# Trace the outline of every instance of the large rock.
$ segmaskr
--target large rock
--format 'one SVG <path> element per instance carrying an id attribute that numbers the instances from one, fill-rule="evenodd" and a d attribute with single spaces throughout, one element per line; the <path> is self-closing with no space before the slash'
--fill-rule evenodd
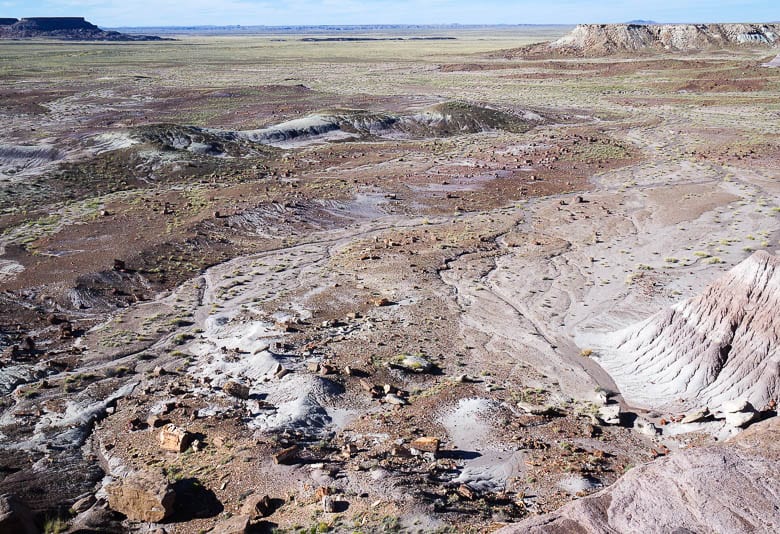
<path id="1" fill-rule="evenodd" d="M 606 424 L 613 425 L 620 425 L 620 420 L 621 408 L 619 404 L 616 403 L 605 405 L 599 408 L 598 418 Z"/>
<path id="2" fill-rule="evenodd" d="M 132 520 L 152 522 L 161 522 L 172 514 L 175 500 L 175 493 L 172 486 L 162 473 L 149 471 L 136 473 L 108 485 L 106 489 L 109 499 L 109 505 L 112 509 L 125 515 Z"/>
<path id="3" fill-rule="evenodd" d="M 725 413 L 725 419 L 726 423 L 734 427 L 739 428 L 743 428 L 747 426 L 751 423 L 756 419 L 758 415 L 756 412 L 749 411 L 745 412 Z"/>
<path id="4" fill-rule="evenodd" d="M 780 486 L 780 418 L 775 417 L 751 427 L 727 442 L 708 447 L 689 449 L 632 469 L 613 485 L 596 494 L 571 503 L 552 513 L 532 518 L 496 531 L 501 534 L 543 534 L 614 533 L 665 533 L 720 532 L 733 534 L 765 532 L 780 532 L 780 508 L 776 505 Z"/>
<path id="5" fill-rule="evenodd" d="M 173 424 L 167 424 L 161 428 L 159 436 L 160 447 L 164 450 L 175 452 L 183 452 L 188 448 L 192 441 L 194 436 L 187 431 Z"/>
<path id="6" fill-rule="evenodd" d="M 438 453 L 440 446 L 440 439 L 435 437 L 429 437 L 425 436 L 427 437 L 422 437 L 412 440 L 410 447 L 417 451 L 431 453 L 435 454 Z"/>
<path id="7" fill-rule="evenodd" d="M 248 515 L 237 515 L 221 521 L 209 532 L 216 534 L 246 534 L 249 528 L 250 518 Z"/>
<path id="8" fill-rule="evenodd" d="M 241 510 L 242 515 L 248 516 L 252 519 L 262 518 L 270 515 L 274 512 L 273 504 L 269 496 L 265 495 L 253 495 L 246 498 Z"/>
<path id="9" fill-rule="evenodd" d="M 37 534 L 39 531 L 35 524 L 33 515 L 29 508 L 19 498 L 12 494 L 0 495 L 0 534 Z"/>
<path id="10" fill-rule="evenodd" d="M 223 385 L 222 388 L 224 392 L 233 397 L 240 399 L 245 400 L 249 399 L 250 393 L 250 388 L 247 386 L 238 382 L 230 380 Z"/>

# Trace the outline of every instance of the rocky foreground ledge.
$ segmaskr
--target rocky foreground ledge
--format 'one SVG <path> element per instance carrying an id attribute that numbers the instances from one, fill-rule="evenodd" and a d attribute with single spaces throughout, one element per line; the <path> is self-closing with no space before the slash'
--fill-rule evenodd
<path id="1" fill-rule="evenodd" d="M 114 31 L 106 31 L 80 17 L 36 17 L 19 19 L 11 18 L 0 18 L 0 39 L 27 39 L 38 38 L 83 41 L 155 41 L 168 40 L 157 36 L 139 35 L 129 35 Z"/>
<path id="2" fill-rule="evenodd" d="M 571 503 L 550 514 L 532 518 L 497 531 L 501 534 L 540 534 L 598 532 L 780 532 L 780 512 L 776 504 L 777 495 L 776 476 L 780 469 L 780 419 L 775 417 L 750 428 L 722 444 L 685 451 L 631 470 L 613 485 L 598 493 Z"/>

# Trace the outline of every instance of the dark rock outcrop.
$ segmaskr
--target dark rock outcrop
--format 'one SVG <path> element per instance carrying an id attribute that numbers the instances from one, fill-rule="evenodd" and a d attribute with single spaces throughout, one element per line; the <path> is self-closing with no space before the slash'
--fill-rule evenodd
<path id="1" fill-rule="evenodd" d="M 688 449 L 633 469 L 605 490 L 567 505 L 552 513 L 532 518 L 499 530 L 496 534 L 568 534 L 636 532 L 657 533 L 730 532 L 728 533 L 780 532 L 780 509 L 776 506 L 780 484 L 780 418 L 775 417 L 752 427 L 728 441 L 714 446 Z"/>
<path id="2" fill-rule="evenodd" d="M 19 19 L 0 19 L 0 39 L 15 39 L 46 38 L 64 40 L 110 41 L 141 41 L 164 40 L 160 37 L 141 35 L 128 35 L 113 31 L 105 31 L 81 17 L 36 17 Z"/>
<path id="3" fill-rule="evenodd" d="M 23 18 L 15 24 L 16 29 L 26 31 L 49 32 L 67 30 L 89 30 L 94 31 L 100 28 L 88 22 L 82 17 L 35 17 L 33 18 Z"/>

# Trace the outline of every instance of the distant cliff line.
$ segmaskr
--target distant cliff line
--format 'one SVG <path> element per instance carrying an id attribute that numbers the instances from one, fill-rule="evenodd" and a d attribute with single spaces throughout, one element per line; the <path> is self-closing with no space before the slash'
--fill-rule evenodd
<path id="1" fill-rule="evenodd" d="M 530 46 L 516 51 L 521 55 L 536 55 L 551 54 L 593 56 L 619 54 L 630 54 L 655 51 L 682 52 L 709 51 L 723 49 L 745 47 L 760 47 L 771 48 L 780 46 L 780 24 L 776 23 L 731 23 L 729 24 L 587 24 L 579 25 L 567 35 L 556 41 Z"/>

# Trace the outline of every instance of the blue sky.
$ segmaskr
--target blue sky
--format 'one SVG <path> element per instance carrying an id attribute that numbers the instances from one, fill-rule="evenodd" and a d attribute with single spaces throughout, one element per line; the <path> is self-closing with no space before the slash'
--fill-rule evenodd
<path id="1" fill-rule="evenodd" d="M 0 17 L 49 16 L 83 16 L 100 26 L 155 26 L 216 24 L 221 25 L 237 24 L 244 25 L 418 23 L 424 24 L 445 23 L 511 24 L 540 23 L 621 22 L 636 19 L 648 19 L 663 22 L 752 22 L 780 20 L 780 0 L 660 0 L 650 1 L 628 0 L 611 0 L 596 2 L 579 0 L 290 0 L 0 0 Z"/>

